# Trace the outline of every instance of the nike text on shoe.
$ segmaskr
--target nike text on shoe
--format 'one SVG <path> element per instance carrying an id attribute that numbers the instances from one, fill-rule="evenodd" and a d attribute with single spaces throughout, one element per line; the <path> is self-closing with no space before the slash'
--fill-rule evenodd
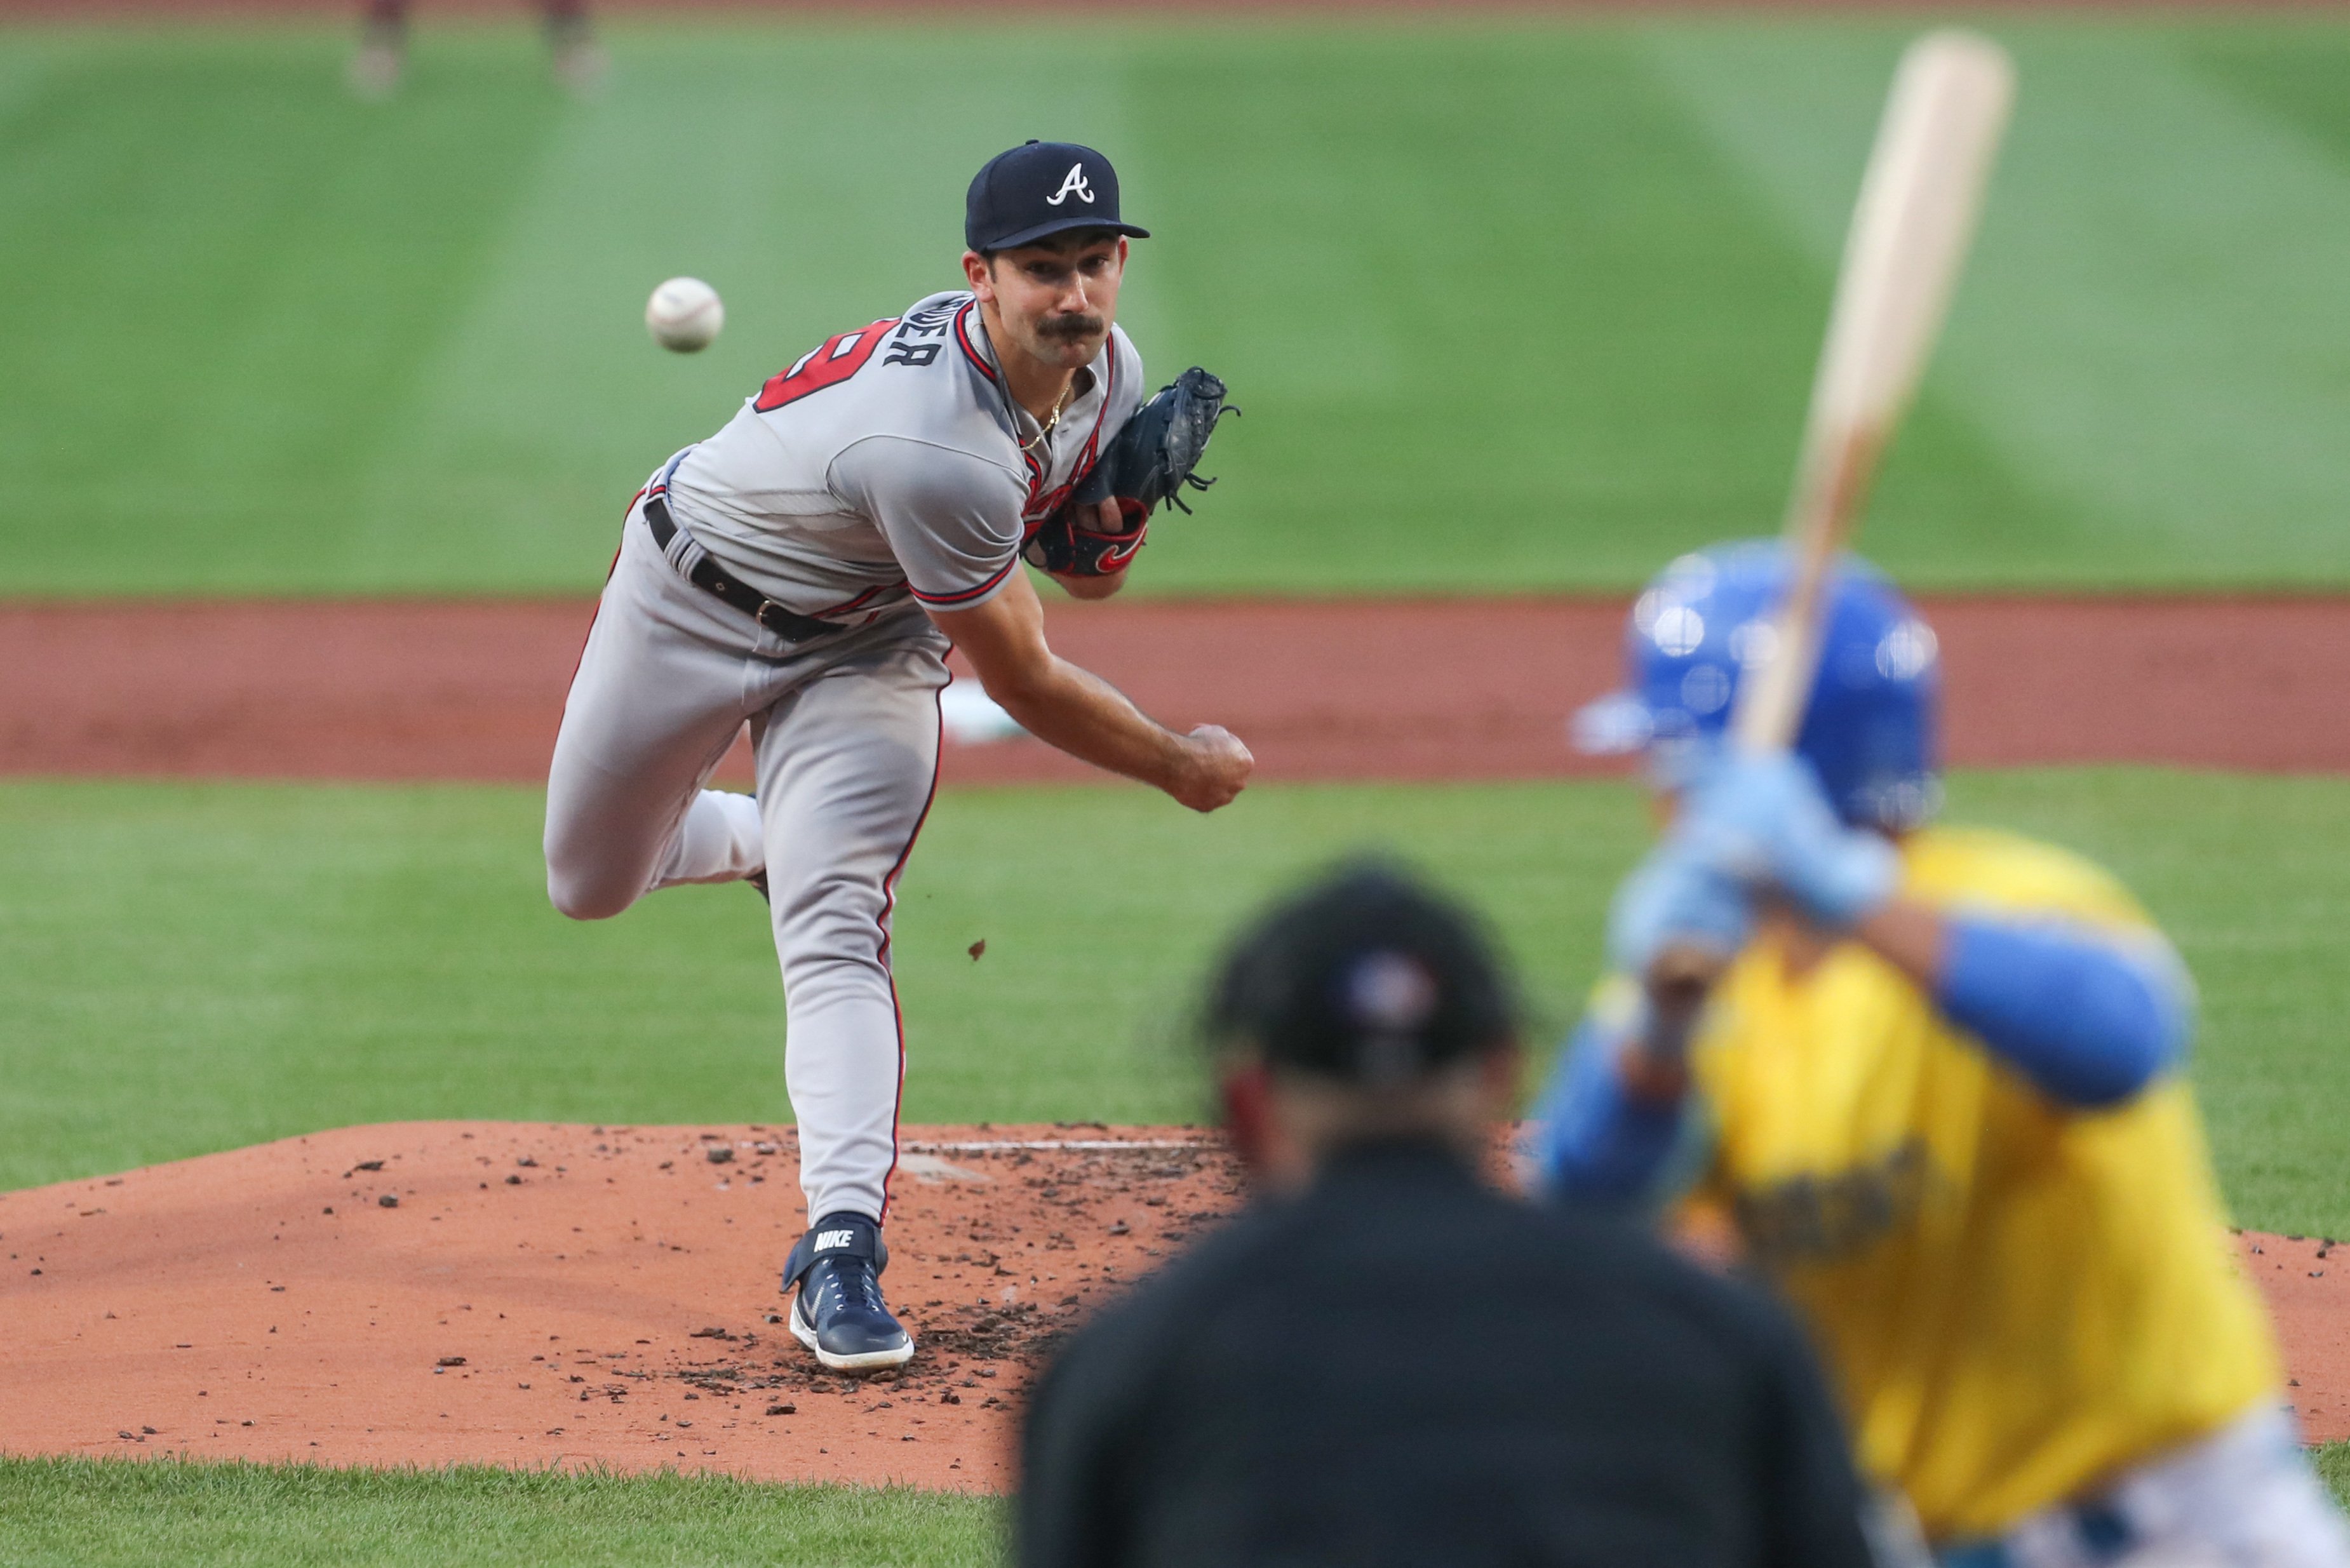
<path id="1" fill-rule="evenodd" d="M 869 1371 L 903 1365 L 914 1355 L 914 1341 L 886 1308 L 878 1280 L 889 1258 L 876 1222 L 859 1214 L 846 1210 L 823 1217 L 794 1247 L 782 1275 L 782 1290 L 799 1292 L 789 1318 L 792 1334 L 827 1367 L 838 1371 Z"/>

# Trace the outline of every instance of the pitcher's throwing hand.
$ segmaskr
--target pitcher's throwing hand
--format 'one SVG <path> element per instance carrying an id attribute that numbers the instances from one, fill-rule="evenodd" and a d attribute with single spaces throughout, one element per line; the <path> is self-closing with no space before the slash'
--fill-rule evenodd
<path id="1" fill-rule="evenodd" d="M 1221 726 L 1204 725 L 1193 729 L 1186 738 L 1192 745 L 1193 771 L 1186 782 L 1170 792 L 1179 802 L 1201 813 L 1211 812 L 1232 802 L 1243 789 L 1253 767 L 1253 757 L 1245 745 Z"/>

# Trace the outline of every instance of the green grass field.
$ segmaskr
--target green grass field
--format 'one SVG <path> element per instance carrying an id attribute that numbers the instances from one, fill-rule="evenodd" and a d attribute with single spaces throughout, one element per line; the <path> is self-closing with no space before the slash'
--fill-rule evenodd
<path id="1" fill-rule="evenodd" d="M 1003 1507 L 993 1500 L 898 1490 L 762 1485 L 703 1477 L 615 1478 L 468 1469 L 431 1471 L 344 1470 L 178 1461 L 0 1459 L 0 1556 L 14 1568 L 140 1568 L 162 1561 L 187 1568 L 302 1568 L 364 1563 L 396 1567 L 557 1563 L 582 1568 L 691 1563 L 699 1568 L 972 1567 L 1001 1562 Z M 2335 1496 L 2350 1506 L 2350 1442 L 2322 1449 L 2315 1459 Z"/>
<path id="2" fill-rule="evenodd" d="M 0 791 L 0 1188 L 31 1185 L 342 1125 L 414 1117 L 731 1123 L 784 1120 L 781 990 L 756 897 L 737 887 L 672 890 L 601 925 L 567 923 L 546 905 L 536 846 L 540 796 L 524 789 L 12 783 Z M 1379 845 L 1432 869 L 1489 912 L 1515 956 L 1546 1040 L 1563 1029 L 1595 971 L 1607 892 L 1643 846 L 1641 806 L 1629 785 L 1263 786 L 1211 819 L 1193 816 L 1139 789 L 962 790 L 942 796 L 902 884 L 897 955 L 909 1033 L 908 1119 L 1199 1120 L 1205 1102 L 1183 1022 L 1219 940 L 1266 893 L 1337 854 Z M 2350 1236 L 2339 1108 L 2350 1096 L 2337 1021 L 2350 1006 L 2350 782 L 2115 769 L 1960 774 L 1953 815 L 2011 824 L 2078 847 L 2120 870 L 2173 932 L 2202 984 L 2206 1020 L 2195 1065 L 2226 1187 L 2241 1221 L 2264 1229 Z"/>
<path id="3" fill-rule="evenodd" d="M 1126 318 L 1161 374 L 1201 360 L 1226 373 L 1249 417 L 1222 436 L 1213 466 L 1229 479 L 1200 515 L 1160 530 L 1149 591 L 1357 591 L 1624 587 L 1679 547 L 1775 521 L 1844 218 L 1903 20 L 1348 19 L 1342 26 L 1210 20 L 1044 30 L 634 18 L 610 26 L 616 76 L 592 104 L 560 97 L 526 33 L 427 19 L 408 91 L 383 106 L 344 94 L 340 26 L 0 32 L 0 333 L 12 353 L 0 406 L 0 594 L 579 591 L 599 577 L 621 504 L 649 469 L 819 337 L 954 283 L 962 184 L 985 155 L 1031 133 L 1093 140 L 1121 161 L 1130 212 L 1156 226 L 1128 287 Z M 2002 12 L 1992 24 L 2021 58 L 2022 108 L 1974 266 L 1919 410 L 1887 471 L 1868 547 L 1918 585 L 2350 584 L 2350 389 L 2334 346 L 2350 310 L 2350 24 L 2330 18 L 2041 20 Z M 678 271 L 709 276 L 728 296 L 729 335 L 699 358 L 660 355 L 637 322 L 650 285 Z M 1005 84 L 1051 82 L 1051 112 Z"/>
<path id="4" fill-rule="evenodd" d="M 823 1568 L 843 1563 L 911 1568 L 975 1568 L 1001 1562 L 1001 1505 L 993 1500 L 896 1489 L 766 1485 L 708 1476 L 634 1477 L 469 1468 L 398 1471 L 192 1462 L 0 1459 L 0 1560 L 14 1568 L 138 1568 L 162 1563 L 183 1568 L 287 1568 L 354 1564 L 565 1564 L 567 1568 L 687 1563 L 698 1568 Z"/>

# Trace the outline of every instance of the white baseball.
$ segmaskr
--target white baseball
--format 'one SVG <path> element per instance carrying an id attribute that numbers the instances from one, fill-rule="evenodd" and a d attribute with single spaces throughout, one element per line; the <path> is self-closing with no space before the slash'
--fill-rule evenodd
<path id="1" fill-rule="evenodd" d="M 646 308 L 645 320 L 652 337 L 663 347 L 680 353 L 696 352 L 707 347 L 718 335 L 724 322 L 724 308 L 719 295 L 710 285 L 695 277 L 680 276 L 665 280 L 652 293 Z"/>

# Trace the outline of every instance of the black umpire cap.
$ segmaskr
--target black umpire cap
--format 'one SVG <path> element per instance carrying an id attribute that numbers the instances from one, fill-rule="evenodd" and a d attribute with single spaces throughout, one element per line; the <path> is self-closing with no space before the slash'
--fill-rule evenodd
<path id="1" fill-rule="evenodd" d="M 1515 1038 L 1516 1012 L 1509 981 L 1475 918 L 1415 882 L 1400 869 L 1371 860 L 1343 866 L 1261 916 L 1234 942 L 1211 994 L 1206 1023 L 1211 1040 L 1243 1044 L 1269 1064 L 1374 1087 L 1395 1087 L 1471 1056 L 1500 1050 Z"/>
<path id="2" fill-rule="evenodd" d="M 1030 244 L 1056 233 L 1083 228 L 1107 229 L 1133 237 L 1149 237 L 1149 231 L 1120 220 L 1118 180 L 1108 160 L 1097 151 L 1078 144 L 1032 140 L 993 158 L 973 178 L 967 194 L 965 236 L 972 251 L 991 252 Z"/>

